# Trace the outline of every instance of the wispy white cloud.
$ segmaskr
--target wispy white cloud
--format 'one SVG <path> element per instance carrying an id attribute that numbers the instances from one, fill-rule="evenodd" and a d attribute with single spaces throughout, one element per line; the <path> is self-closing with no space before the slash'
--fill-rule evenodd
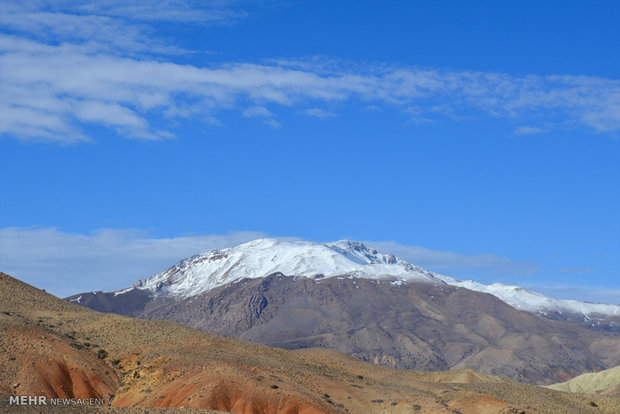
<path id="1" fill-rule="evenodd" d="M 174 54 L 185 52 L 161 40 L 152 22 L 203 24 L 230 23 L 243 16 L 233 2 L 217 1 L 172 0 L 154 3 L 143 1 L 30 1 L 0 4 L 0 78 L 0 135 L 26 140 L 39 140 L 73 143 L 89 139 L 85 127 L 89 125 L 106 126 L 129 138 L 160 139 L 173 134 L 152 125 L 170 125 L 189 115 L 216 125 L 221 111 L 238 111 L 247 116 L 267 116 L 283 106 L 296 106 L 307 115 L 324 118 L 336 115 L 325 108 L 334 102 L 346 102 L 364 108 L 391 109 L 408 114 L 416 123 L 475 116 L 493 116 L 523 125 L 539 124 L 589 128 L 604 133 L 620 131 L 620 81 L 591 76 L 539 75 L 515 76 L 503 73 L 461 71 L 436 68 L 401 67 L 384 64 L 365 65 L 322 58 L 208 64 L 200 66 L 176 63 Z M 516 134 L 540 132 L 534 126 L 517 128 Z"/>
<path id="2" fill-rule="evenodd" d="M 545 129 L 539 128 L 540 127 L 525 126 L 521 126 L 516 129 L 515 132 L 516 135 L 530 135 L 539 134 L 545 132 Z"/>
<path id="3" fill-rule="evenodd" d="M 239 18 L 245 17 L 247 13 L 240 9 L 236 0 L 162 0 L 155 2 L 147 0 L 102 0 L 95 2 L 84 0 L 22 0 L 18 2 L 3 2 L 0 6 L 0 10 L 4 14 L 8 14 L 20 19 L 22 14 L 43 13 L 62 13 L 73 14 L 77 16 L 104 16 L 137 21 L 167 22 L 178 23 L 191 23 L 204 25 L 218 23 L 229 23 Z"/>
<path id="4" fill-rule="evenodd" d="M 591 273 L 595 270 L 591 268 L 581 267 L 563 267 L 558 270 L 562 273 L 569 273 L 580 274 Z"/>
<path id="5" fill-rule="evenodd" d="M 379 251 L 394 254 L 410 262 L 437 272 L 443 272 L 452 276 L 459 277 L 460 272 L 469 272 L 474 271 L 482 276 L 519 276 L 535 274 L 538 270 L 538 266 L 532 263 L 514 261 L 498 255 L 490 254 L 465 254 L 447 251 L 433 250 L 422 247 L 403 245 L 395 242 L 375 241 L 369 241 L 365 243 Z"/>
<path id="6" fill-rule="evenodd" d="M 263 106 L 255 106 L 246 109 L 243 111 L 243 115 L 247 117 L 271 117 L 273 114 Z"/>
<path id="7" fill-rule="evenodd" d="M 155 2 L 143 0 L 106 0 L 97 2 L 78 0 L 25 0 L 18 2 L 5 2 L 0 5 L 0 27 L 19 33 L 22 37 L 42 40 L 50 44 L 72 43 L 86 46 L 89 50 L 117 54 L 138 53 L 159 54 L 175 54 L 188 52 L 161 40 L 151 23 L 159 22 L 203 25 L 228 24 L 236 21 L 246 15 L 233 1 L 164 0 Z"/>
<path id="8" fill-rule="evenodd" d="M 264 121 L 265 124 L 273 128 L 278 129 L 282 128 L 282 124 L 277 121 L 273 119 L 268 119 Z"/>
<path id="9" fill-rule="evenodd" d="M 122 230 L 102 229 L 89 234 L 79 234 L 63 232 L 53 228 L 1 228 L 0 233 L 0 270 L 24 281 L 62 297 L 83 291 L 117 289 L 129 286 L 138 279 L 162 271 L 179 260 L 207 249 L 229 247 L 264 236 L 258 232 L 236 232 L 219 235 L 185 236 L 166 238 L 153 238 L 142 232 L 134 230 Z"/>
<path id="10" fill-rule="evenodd" d="M 238 2 L 234 0 L 162 0 L 155 2 L 144 0 L 106 0 L 94 2 L 85 0 L 78 1 L 72 0 L 64 0 L 64 4 L 83 13 L 91 13 L 143 21 L 173 22 L 177 23 L 212 24 L 221 24 L 230 23 L 248 14 L 238 7 Z M 49 4 L 58 4 L 58 0 L 52 0 Z"/>
<path id="11" fill-rule="evenodd" d="M 565 286 L 558 284 L 547 284 L 525 283 L 522 286 L 530 290 L 542 293 L 548 296 L 560 299 L 571 299 L 588 302 L 601 303 L 616 304 L 620 305 L 620 289 L 611 288 L 596 286 Z"/>
<path id="12" fill-rule="evenodd" d="M 314 117 L 322 119 L 330 118 L 338 116 L 335 113 L 317 108 L 310 108 L 302 111 L 305 114 Z"/>
<path id="13" fill-rule="evenodd" d="M 362 75 L 344 72 L 328 76 L 286 67 L 255 64 L 227 64 L 210 67 L 199 67 L 105 55 L 89 55 L 68 46 L 52 46 L 3 35 L 0 39 L 0 74 L 2 78 L 0 112 L 15 114 L 15 119 L 4 116 L 0 125 L 0 132 L 25 139 L 45 139 L 61 141 L 77 141 L 83 134 L 81 124 L 90 123 L 113 126 L 129 137 L 156 138 L 165 135 L 151 127 L 145 115 L 181 114 L 184 107 L 191 104 L 200 115 L 213 116 L 220 110 L 231 109 L 251 103 L 268 102 L 288 106 L 300 103 L 354 100 L 382 103 L 391 106 L 401 106 L 416 101 L 419 113 L 428 103 L 428 117 L 437 114 L 436 100 L 451 101 L 453 106 L 444 112 L 476 108 L 494 116 L 529 118 L 528 113 L 548 110 L 578 120 L 583 124 L 602 131 L 613 129 L 614 122 L 620 123 L 620 115 L 601 109 L 607 95 L 616 93 L 620 86 L 619 82 L 601 79 L 566 78 L 563 83 L 551 85 L 544 78 L 520 79 L 504 75 L 432 71 L 416 69 L 389 71 L 380 74 Z M 327 111 L 315 108 L 312 115 L 329 116 Z M 550 96 L 562 96 L 556 100 Z M 97 107 L 97 111 L 86 110 Z"/>

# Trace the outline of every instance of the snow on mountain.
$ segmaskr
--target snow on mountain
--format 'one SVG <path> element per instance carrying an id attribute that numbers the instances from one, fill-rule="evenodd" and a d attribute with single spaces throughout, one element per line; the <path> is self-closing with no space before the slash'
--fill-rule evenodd
<path id="1" fill-rule="evenodd" d="M 133 287 L 178 296 L 191 296 L 245 278 L 259 278 L 278 272 L 288 275 L 315 278 L 349 275 L 376 279 L 383 278 L 400 278 L 440 282 L 433 277 L 432 273 L 393 256 L 380 254 L 358 242 L 346 241 L 325 244 L 294 241 L 283 241 L 275 239 L 259 239 L 230 248 L 208 251 L 183 260 L 168 270 L 137 282 Z"/>
<path id="2" fill-rule="evenodd" d="M 512 286 L 499 283 L 487 285 L 471 280 L 463 281 L 447 276 L 435 274 L 436 277 L 451 285 L 466 288 L 472 290 L 491 294 L 510 305 L 518 309 L 542 314 L 557 313 L 561 314 L 564 313 L 583 314 L 586 318 L 597 314 L 604 315 L 620 316 L 620 306 L 616 305 L 595 303 L 589 303 L 572 300 L 561 300 L 548 297 L 536 292 L 531 291 L 518 286 Z"/>
<path id="3" fill-rule="evenodd" d="M 345 276 L 375 279 L 393 279 L 396 285 L 412 281 L 438 284 L 443 283 L 493 295 L 517 309 L 544 314 L 563 313 L 583 314 L 585 318 L 597 315 L 607 315 L 620 316 L 620 306 L 616 305 L 586 303 L 573 300 L 558 300 L 519 287 L 500 284 L 485 285 L 471 280 L 464 281 L 429 271 L 389 254 L 381 254 L 359 242 L 345 240 L 325 244 L 303 241 L 286 241 L 274 239 L 259 239 L 230 248 L 206 251 L 181 261 L 165 271 L 134 283 L 132 288 L 116 291 L 115 295 L 123 294 L 133 289 L 146 289 L 157 295 L 169 295 L 179 297 L 188 297 L 246 278 L 261 278 L 277 272 L 292 276 L 319 279 L 324 277 Z"/>

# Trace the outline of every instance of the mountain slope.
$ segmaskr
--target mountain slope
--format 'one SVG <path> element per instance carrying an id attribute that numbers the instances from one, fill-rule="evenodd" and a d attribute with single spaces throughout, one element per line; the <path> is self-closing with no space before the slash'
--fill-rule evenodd
<path id="1" fill-rule="evenodd" d="M 184 407 L 207 408 L 246 414 L 271 413 L 277 414 L 350 413 L 407 413 L 411 412 L 460 413 L 534 412 L 543 413 L 616 413 L 620 407 L 620 398 L 604 396 L 586 397 L 562 393 L 471 371 L 427 372 L 397 370 L 374 366 L 333 351 L 312 349 L 289 351 L 229 339 L 168 322 L 139 320 L 115 315 L 98 313 L 66 302 L 0 273 L 0 329 L 4 330 L 9 325 L 27 327 L 36 326 L 48 336 L 54 335 L 72 341 L 85 356 L 95 356 L 98 349 L 105 349 L 109 355 L 99 361 L 118 380 L 112 401 L 114 407 Z M 30 362 L 16 358 L 25 348 L 38 348 L 40 337 L 17 333 L 5 338 L 7 344 L 0 348 L 0 360 L 3 367 L 13 362 L 16 372 L 26 369 Z M 11 393 L 53 395 L 62 386 L 49 379 L 46 389 L 39 389 L 37 384 L 20 384 L 16 390 L 12 386 L 12 377 L 0 373 L 0 412 L 14 412 L 14 408 L 8 406 L 5 397 Z M 75 412 L 74 408 L 48 407 L 50 412 Z M 64 356 L 65 348 L 57 348 L 56 359 Z M 35 365 L 37 372 L 45 371 L 45 365 Z M 93 375 L 98 378 L 106 372 L 95 371 Z M 23 412 L 40 412 L 36 407 Z M 597 407 L 590 405 L 593 400 Z"/>
<path id="2" fill-rule="evenodd" d="M 597 392 L 610 394 L 615 393 L 620 396 L 618 392 L 620 389 L 620 366 L 616 366 L 616 367 L 603 371 L 592 373 L 586 373 L 565 382 L 551 385 L 548 388 L 560 391 L 580 393 L 588 393 Z"/>

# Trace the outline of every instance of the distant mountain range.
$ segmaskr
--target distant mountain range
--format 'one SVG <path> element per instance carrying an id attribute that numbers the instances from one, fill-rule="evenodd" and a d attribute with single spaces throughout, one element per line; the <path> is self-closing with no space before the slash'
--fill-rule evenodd
<path id="1" fill-rule="evenodd" d="M 491 374 L 503 375 L 519 380 L 547 384 L 565 380 L 583 372 L 599 370 L 620 364 L 620 306 L 553 299 L 519 287 L 499 284 L 485 285 L 472 281 L 464 281 L 429 271 L 389 254 L 382 254 L 354 240 L 323 244 L 308 242 L 260 239 L 231 248 L 208 251 L 184 260 L 163 272 L 136 282 L 132 287 L 118 291 L 81 293 L 66 299 L 92 309 L 151 319 L 165 319 L 237 338 L 286 348 L 323 347 L 336 349 L 375 363 L 397 367 L 424 369 L 472 368 Z"/>

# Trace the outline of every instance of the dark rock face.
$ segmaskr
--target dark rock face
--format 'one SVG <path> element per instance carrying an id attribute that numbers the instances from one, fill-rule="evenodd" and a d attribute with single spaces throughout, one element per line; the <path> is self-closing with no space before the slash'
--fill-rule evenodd
<path id="1" fill-rule="evenodd" d="M 620 335 L 613 332 L 604 334 L 572 322 L 553 320 L 515 309 L 491 295 L 442 284 L 415 283 L 399 284 L 389 281 L 341 277 L 320 279 L 296 278 L 275 274 L 265 278 L 242 280 L 180 301 L 162 297 L 153 298 L 145 291 L 133 291 L 115 296 L 111 293 L 83 294 L 79 303 L 92 309 L 151 319 L 164 319 L 235 338 L 289 349 L 320 347 L 335 349 L 374 363 L 395 367 L 428 370 L 443 370 L 451 368 L 470 368 L 523 381 L 545 384 L 561 381 L 584 372 L 603 369 L 620 364 Z"/>

